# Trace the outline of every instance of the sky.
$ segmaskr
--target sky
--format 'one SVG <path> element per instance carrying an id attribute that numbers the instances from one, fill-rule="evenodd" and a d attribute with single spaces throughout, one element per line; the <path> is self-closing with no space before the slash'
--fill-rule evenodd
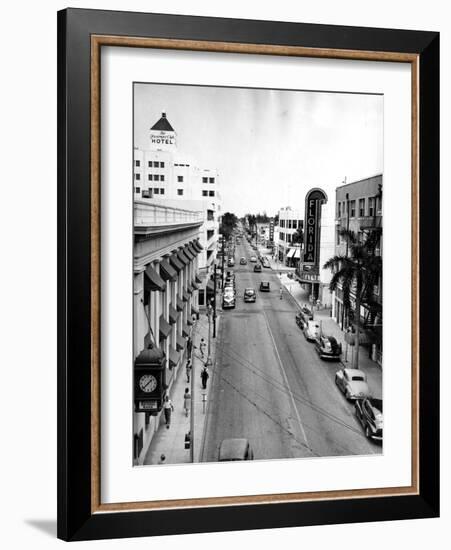
<path id="1" fill-rule="evenodd" d="M 218 169 L 223 212 L 229 211 L 241 216 L 248 212 L 253 213 L 266 211 L 268 215 L 273 215 L 282 207 L 300 208 L 303 213 L 306 192 L 313 187 L 321 187 L 328 196 L 330 206 L 335 202 L 334 193 L 337 186 L 381 173 L 383 169 L 383 96 L 378 95 L 307 91 L 148 84 L 135 84 L 134 94 L 135 146 L 144 149 L 149 149 L 149 130 L 159 119 L 163 110 L 177 134 L 178 156 L 202 168 Z"/>

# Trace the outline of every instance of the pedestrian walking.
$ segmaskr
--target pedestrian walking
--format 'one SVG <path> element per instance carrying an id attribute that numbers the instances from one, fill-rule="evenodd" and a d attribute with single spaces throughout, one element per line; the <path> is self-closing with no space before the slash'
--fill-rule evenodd
<path id="1" fill-rule="evenodd" d="M 191 382 L 190 381 L 190 376 L 192 368 L 191 361 L 188 357 L 186 364 L 186 369 L 187 383 Z"/>
<path id="2" fill-rule="evenodd" d="M 190 360 L 192 352 L 193 342 L 191 337 L 188 337 L 187 344 L 187 348 L 188 360 Z"/>
<path id="3" fill-rule="evenodd" d="M 202 389 L 206 389 L 207 387 L 207 383 L 209 376 L 207 369 L 204 367 L 201 373 Z"/>
<path id="4" fill-rule="evenodd" d="M 281 286 L 279 290 L 280 299 L 282 300 L 283 296 L 283 289 Z"/>
<path id="5" fill-rule="evenodd" d="M 183 397 L 184 401 L 183 407 L 184 405 L 185 416 L 188 417 L 190 408 L 191 406 L 191 395 L 189 392 L 189 388 L 185 388 L 185 392 Z"/>
<path id="6" fill-rule="evenodd" d="M 164 464 L 166 459 L 166 456 L 163 454 L 162 453 L 158 462 L 158 464 Z"/>
<path id="7" fill-rule="evenodd" d="M 206 347 L 206 343 L 204 338 L 201 338 L 201 341 L 199 347 L 202 358 L 204 358 L 205 354 Z"/>
<path id="8" fill-rule="evenodd" d="M 174 410 L 174 407 L 172 401 L 170 400 L 168 395 L 166 395 L 163 403 L 164 417 L 165 415 L 166 428 L 169 429 L 170 425 L 171 418 L 171 414 Z"/>

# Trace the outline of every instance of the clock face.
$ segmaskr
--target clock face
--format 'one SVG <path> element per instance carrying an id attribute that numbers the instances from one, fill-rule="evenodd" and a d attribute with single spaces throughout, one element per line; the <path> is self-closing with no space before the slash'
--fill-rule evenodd
<path id="1" fill-rule="evenodd" d="M 157 379 L 151 374 L 145 374 L 140 377 L 139 382 L 139 386 L 142 391 L 146 393 L 150 393 L 154 391 L 156 389 L 157 385 Z"/>

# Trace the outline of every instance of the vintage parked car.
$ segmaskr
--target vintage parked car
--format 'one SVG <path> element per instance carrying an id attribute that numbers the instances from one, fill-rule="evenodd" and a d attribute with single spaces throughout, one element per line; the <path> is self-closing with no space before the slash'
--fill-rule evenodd
<path id="1" fill-rule="evenodd" d="M 270 268 L 270 264 L 268 259 L 265 257 L 263 257 L 262 260 L 262 266 L 265 268 Z"/>
<path id="2" fill-rule="evenodd" d="M 318 354 L 321 359 L 329 359 L 340 360 L 342 352 L 342 347 L 333 336 L 328 336 L 320 335 L 317 339 L 315 343 L 315 348 Z"/>
<path id="3" fill-rule="evenodd" d="M 345 395 L 346 399 L 351 400 L 362 399 L 369 396 L 369 390 L 365 373 L 359 369 L 343 368 L 336 372 L 335 378 L 335 382 L 338 387 Z"/>
<path id="4" fill-rule="evenodd" d="M 256 293 L 254 289 L 255 288 L 246 288 L 244 292 L 244 302 L 255 302 L 256 300 Z"/>
<path id="5" fill-rule="evenodd" d="M 355 409 L 356 415 L 361 424 L 365 432 L 366 437 L 378 441 L 382 441 L 383 435 L 383 404 L 382 400 L 371 397 L 356 400 L 355 405 Z"/>
<path id="6" fill-rule="evenodd" d="M 218 461 L 230 461 L 253 460 L 254 456 L 253 451 L 248 440 L 244 438 L 231 438 L 229 439 L 225 439 L 221 442 L 218 453 Z"/>
<path id="7" fill-rule="evenodd" d="M 270 283 L 267 281 L 262 281 L 260 284 L 259 289 L 260 291 L 265 292 L 270 292 Z"/>
<path id="8" fill-rule="evenodd" d="M 250 262 L 255 263 L 257 262 L 257 257 L 255 256 L 251 256 L 250 258 Z"/>
<path id="9" fill-rule="evenodd" d="M 316 341 L 319 337 L 321 328 L 319 323 L 313 320 L 309 320 L 306 322 L 304 322 L 304 327 L 303 332 L 305 337 L 308 341 L 312 342 Z"/>
<path id="10" fill-rule="evenodd" d="M 229 258 L 227 263 L 228 267 L 233 267 L 235 264 L 235 262 L 233 258 Z"/>
<path id="11" fill-rule="evenodd" d="M 235 308 L 236 304 L 236 295 L 234 289 L 230 287 L 228 287 L 224 289 L 222 304 L 223 309 L 234 308 Z"/>
<path id="12" fill-rule="evenodd" d="M 246 265 L 247 263 L 247 261 L 245 257 L 241 257 L 240 260 L 240 265 Z"/>
<path id="13" fill-rule="evenodd" d="M 257 263 L 254 267 L 253 271 L 256 272 L 262 272 L 262 267 L 261 265 Z"/>

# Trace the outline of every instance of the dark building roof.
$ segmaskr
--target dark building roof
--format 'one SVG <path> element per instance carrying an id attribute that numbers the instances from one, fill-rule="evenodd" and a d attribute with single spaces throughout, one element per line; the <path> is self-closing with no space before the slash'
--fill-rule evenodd
<path id="1" fill-rule="evenodd" d="M 166 117 L 166 114 L 167 113 L 163 112 L 161 117 L 158 121 L 151 129 L 152 130 L 163 131 L 167 131 L 174 132 L 174 130 L 169 122 Z"/>

